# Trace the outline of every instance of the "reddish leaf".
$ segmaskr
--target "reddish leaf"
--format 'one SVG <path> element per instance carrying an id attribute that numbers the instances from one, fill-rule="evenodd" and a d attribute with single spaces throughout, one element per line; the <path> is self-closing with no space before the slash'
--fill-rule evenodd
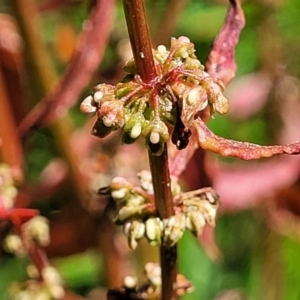
<path id="1" fill-rule="evenodd" d="M 206 65 L 207 72 L 213 77 L 217 77 L 223 81 L 226 86 L 230 81 L 231 81 L 235 74 L 236 68 L 236 64 L 234 58 L 235 48 L 239 40 L 239 36 L 241 31 L 245 24 L 245 19 L 243 11 L 239 0 L 230 0 L 230 4 L 228 9 L 226 18 L 225 23 L 222 28 L 215 40 L 211 51 L 208 58 Z"/>
<path id="2" fill-rule="evenodd" d="M 70 63 L 70 66 L 55 90 L 46 95 L 42 100 L 23 121 L 20 127 L 20 132 L 23 136 L 28 130 L 36 125 L 45 124 L 49 124 L 66 113 L 71 106 L 75 104 L 82 90 L 88 85 L 102 58 L 104 50 L 112 24 L 113 17 L 114 0 L 98 0 L 85 26 L 76 48 L 77 49 Z"/>
<path id="3" fill-rule="evenodd" d="M 246 165 L 242 164 L 235 165 L 229 164 L 214 164 L 214 161 L 209 161 L 208 165 L 212 166 L 210 174 L 214 179 L 214 188 L 221 196 L 222 205 L 220 207 L 221 212 L 226 213 L 230 211 L 236 211 L 248 209 L 272 197 L 277 191 L 293 184 L 299 178 L 300 170 L 300 156 L 293 156 L 295 157 L 281 158 L 273 160 L 269 160 L 262 163 Z M 232 186 L 232 182 L 238 182 L 238 185 Z"/>
<path id="4" fill-rule="evenodd" d="M 39 215 L 39 211 L 35 209 L 23 208 L 15 208 L 9 211 L 9 216 L 15 225 L 20 224 L 20 225 L 28 221 L 34 217 L 38 215 Z"/>
<path id="5" fill-rule="evenodd" d="M 295 154 L 295 155 L 300 153 L 300 142 L 288 145 L 262 146 L 246 142 L 235 141 L 227 139 L 217 136 L 209 130 L 203 121 L 199 118 L 194 120 L 193 124 L 197 131 L 198 137 L 198 141 L 201 148 L 226 156 L 236 157 L 245 160 L 249 160 L 269 157 L 280 154 Z"/>

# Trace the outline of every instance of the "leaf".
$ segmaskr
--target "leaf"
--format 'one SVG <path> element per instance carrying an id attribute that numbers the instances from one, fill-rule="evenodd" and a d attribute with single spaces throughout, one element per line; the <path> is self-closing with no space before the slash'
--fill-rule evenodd
<path id="1" fill-rule="evenodd" d="M 288 154 L 293 155 L 300 154 L 300 142 L 288 145 L 262 146 L 246 142 L 241 142 L 223 138 L 216 135 L 208 129 L 204 122 L 199 118 L 194 120 L 193 124 L 196 129 L 198 136 L 198 141 L 201 148 L 226 156 L 236 157 L 245 160 L 251 160 L 255 159 L 271 157 L 275 155 L 282 154 Z"/>
<path id="2" fill-rule="evenodd" d="M 55 89 L 46 95 L 36 107 L 25 117 L 20 126 L 20 135 L 24 135 L 33 127 L 37 125 L 47 125 L 63 115 L 75 104 L 83 89 L 88 85 L 102 58 L 104 51 L 112 25 L 114 5 L 114 0 L 105 1 L 98 0 L 94 7 L 78 41 L 75 52 L 71 61 L 68 69 Z"/>
<path id="3" fill-rule="evenodd" d="M 239 40 L 239 36 L 245 24 L 245 19 L 243 11 L 239 0 L 230 0 L 230 2 L 225 21 L 225 23 L 217 36 L 214 41 L 211 52 L 210 52 L 206 66 L 207 71 L 211 76 L 216 77 L 223 81 L 226 87 L 235 75 L 236 67 L 235 59 L 234 58 L 235 48 Z"/>

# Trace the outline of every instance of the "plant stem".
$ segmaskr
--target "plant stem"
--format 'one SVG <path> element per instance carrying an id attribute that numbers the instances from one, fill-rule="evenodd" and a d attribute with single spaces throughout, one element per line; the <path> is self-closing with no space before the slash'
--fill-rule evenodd
<path id="1" fill-rule="evenodd" d="M 154 63 L 148 26 L 146 18 L 144 4 L 142 0 L 123 0 L 125 14 L 130 40 L 135 61 L 138 72 L 142 80 L 147 83 L 153 81 L 157 76 Z M 166 144 L 163 153 L 159 156 L 154 155 L 149 151 L 149 158 L 154 190 L 156 206 L 160 218 L 163 219 L 170 217 L 174 214 L 173 207 L 168 159 L 167 145 Z M 172 247 L 166 247 L 162 245 L 160 248 L 160 259 L 162 274 L 162 294 L 161 298 L 164 300 L 176 299 L 176 295 L 174 291 L 174 287 L 176 282 L 177 268 L 177 250 L 176 246 Z"/>
<path id="2" fill-rule="evenodd" d="M 127 25 L 129 36 L 134 57 L 138 72 L 144 82 L 149 82 L 155 79 L 157 75 L 156 72 L 153 57 L 148 25 L 147 22 L 143 0 L 123 0 L 124 9 Z"/>
<path id="3" fill-rule="evenodd" d="M 154 155 L 149 152 L 149 159 L 154 189 L 156 205 L 159 215 L 161 219 L 166 219 L 174 214 L 173 205 L 173 200 L 171 190 L 170 176 L 168 162 L 168 156 L 167 147 L 166 144 L 162 155 L 158 156 Z M 176 283 L 177 267 L 177 246 L 170 247 L 166 247 L 163 245 L 161 245 L 160 250 L 160 260 L 162 275 L 162 300 L 176 299 L 176 294 L 174 290 L 174 287 Z"/>

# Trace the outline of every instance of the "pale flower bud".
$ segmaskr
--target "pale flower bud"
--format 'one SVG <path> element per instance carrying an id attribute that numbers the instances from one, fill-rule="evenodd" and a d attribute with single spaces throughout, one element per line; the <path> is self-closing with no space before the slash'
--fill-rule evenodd
<path id="1" fill-rule="evenodd" d="M 142 128 L 141 123 L 136 123 L 132 128 L 130 133 L 130 137 L 133 139 L 135 139 L 140 136 L 141 132 L 142 132 Z"/>
<path id="2" fill-rule="evenodd" d="M 131 276 L 126 276 L 124 279 L 124 286 L 128 288 L 135 288 L 137 284 L 137 277 Z"/>
<path id="3" fill-rule="evenodd" d="M 29 245 L 33 242 L 31 241 L 36 241 L 39 245 L 43 246 L 47 246 L 50 242 L 49 226 L 48 221 L 45 217 L 39 216 L 35 216 L 35 217 L 31 219 L 27 222 L 22 225 L 22 229 L 24 234 L 24 238 L 25 242 Z"/>
<path id="4" fill-rule="evenodd" d="M 198 211 L 188 211 L 186 215 L 186 227 L 193 233 L 197 236 L 200 236 L 202 233 L 203 229 L 205 225 L 206 224 L 205 219 L 202 213 Z"/>
<path id="5" fill-rule="evenodd" d="M 21 239 L 18 235 L 14 234 L 10 234 L 8 235 L 7 235 L 4 241 L 4 243 L 3 245 L 5 250 L 8 252 L 15 254 L 19 256 L 24 256 L 26 253 L 26 251 L 23 245 L 23 243 Z"/>
<path id="6" fill-rule="evenodd" d="M 158 132 L 154 131 L 152 131 L 150 135 L 150 139 L 149 137 L 151 143 L 154 144 L 158 144 L 160 140 L 160 136 Z"/>
<path id="7" fill-rule="evenodd" d="M 128 222 L 124 225 L 123 230 L 124 228 L 124 233 L 126 234 L 128 238 L 128 242 L 129 246 L 131 249 L 135 249 L 137 246 L 137 240 L 141 239 L 144 235 L 145 231 L 145 224 L 142 222 L 137 220 L 133 220 L 133 221 Z"/>
<path id="8" fill-rule="evenodd" d="M 163 241 L 164 245 L 169 246 L 173 246 L 179 241 L 183 234 L 184 233 L 186 224 L 185 215 L 181 213 L 172 216 L 168 218 L 163 220 L 164 229 L 163 230 Z"/>
<path id="9" fill-rule="evenodd" d="M 165 54 L 164 53 L 168 52 L 166 46 L 162 45 L 160 45 L 157 47 L 157 51 L 161 54 Z"/>
<path id="10" fill-rule="evenodd" d="M 112 179 L 110 187 L 111 187 L 111 196 L 116 200 L 121 200 L 125 198 L 129 194 L 133 187 L 130 181 L 125 178 L 126 177 L 117 176 Z"/>
<path id="11" fill-rule="evenodd" d="M 162 282 L 161 279 L 161 270 L 160 266 L 156 263 L 155 263 L 150 262 L 145 265 L 145 269 L 146 275 L 149 280 L 155 288 L 159 288 L 160 287 Z"/>
<path id="12" fill-rule="evenodd" d="M 142 209 L 138 206 L 139 207 L 131 206 L 123 206 L 119 211 L 116 218 L 115 219 L 121 222 L 123 222 L 132 217 L 140 214 Z"/>
<path id="13" fill-rule="evenodd" d="M 139 179 L 141 187 L 146 191 L 149 193 L 153 194 L 154 190 L 153 189 L 152 176 L 150 171 L 146 170 L 141 170 L 137 175 Z"/>
<path id="14" fill-rule="evenodd" d="M 57 270 L 54 267 L 50 266 L 46 266 L 42 271 L 42 275 L 45 283 L 50 292 L 54 299 L 61 299 L 63 298 L 65 294 L 63 286 L 62 287 L 63 282 L 61 277 Z"/>
<path id="15" fill-rule="evenodd" d="M 84 99 L 80 105 L 80 110 L 85 113 L 92 113 L 96 112 L 97 108 L 97 106 L 93 105 L 93 97 L 90 95 L 88 96 Z"/>
<path id="16" fill-rule="evenodd" d="M 150 245 L 155 246 L 160 244 L 161 242 L 161 240 L 163 225 L 162 221 L 159 218 L 151 217 L 145 221 L 145 235 L 146 237 L 149 241 Z"/>

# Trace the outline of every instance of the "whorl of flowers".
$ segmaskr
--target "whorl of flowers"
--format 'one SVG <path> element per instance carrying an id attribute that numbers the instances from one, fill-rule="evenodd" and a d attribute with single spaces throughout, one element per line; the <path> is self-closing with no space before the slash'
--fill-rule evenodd
<path id="1" fill-rule="evenodd" d="M 223 114 L 227 112 L 229 107 L 227 99 L 222 94 L 224 87 L 222 81 L 211 77 L 204 71 L 204 67 L 195 55 L 194 45 L 187 37 L 171 38 L 170 50 L 161 44 L 153 53 L 157 75 L 155 79 L 149 83 L 143 82 L 137 73 L 134 60 L 129 61 L 123 69 L 128 73 L 122 82 L 114 86 L 107 84 L 100 84 L 95 87 L 92 95 L 88 96 L 81 104 L 82 111 L 97 114 L 97 120 L 92 131 L 93 134 L 99 137 L 104 137 L 114 130 L 123 128 L 122 142 L 129 144 L 133 143 L 141 135 L 145 138 L 147 146 L 153 154 L 160 155 L 164 147 L 164 143 L 168 141 L 171 133 L 172 142 L 180 149 L 186 148 L 191 134 L 189 126 L 197 114 L 209 107 L 210 113 L 217 112 Z"/>

